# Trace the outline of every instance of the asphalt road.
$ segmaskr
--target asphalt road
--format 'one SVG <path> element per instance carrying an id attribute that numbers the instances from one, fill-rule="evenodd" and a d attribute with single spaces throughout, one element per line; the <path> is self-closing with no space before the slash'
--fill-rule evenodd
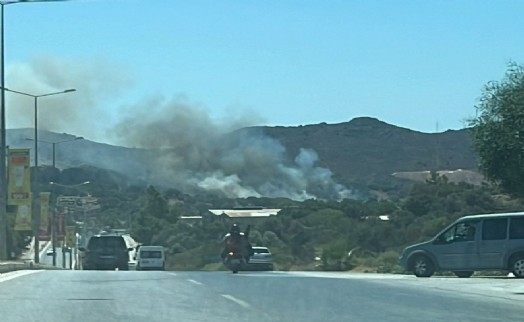
<path id="1" fill-rule="evenodd" d="M 54 270 L 50 271 L 20 271 L 0 275 L 0 304 L 1 320 L 13 322 L 104 321 L 251 321 L 429 321 L 521 321 L 524 314 L 524 308 L 521 303 L 524 292 L 524 280 L 510 279 L 474 279 L 442 278 L 418 279 L 409 276 L 358 274 L 245 272 L 235 275 L 228 272 L 186 272 L 84 271 Z"/>

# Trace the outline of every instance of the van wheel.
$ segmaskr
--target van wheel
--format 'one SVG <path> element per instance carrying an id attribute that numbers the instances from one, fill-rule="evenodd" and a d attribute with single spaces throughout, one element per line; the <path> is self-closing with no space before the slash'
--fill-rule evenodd
<path id="1" fill-rule="evenodd" d="M 412 265 L 411 265 L 414 275 L 418 277 L 429 277 L 433 275 L 435 270 L 435 267 L 433 263 L 428 257 L 423 255 L 419 255 L 412 261 Z"/>
<path id="2" fill-rule="evenodd" d="M 462 278 L 468 278 L 472 276 L 474 272 L 472 271 L 455 271 L 454 273 L 457 277 Z"/>
<path id="3" fill-rule="evenodd" d="M 510 266 L 515 277 L 519 278 L 523 278 L 524 276 L 524 254 L 520 254 L 516 256 L 515 256 L 512 261 Z"/>

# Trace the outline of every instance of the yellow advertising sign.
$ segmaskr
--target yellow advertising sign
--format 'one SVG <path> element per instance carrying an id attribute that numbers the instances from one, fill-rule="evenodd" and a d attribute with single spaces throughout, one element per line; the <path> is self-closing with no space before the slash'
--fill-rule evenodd
<path id="1" fill-rule="evenodd" d="M 40 192 L 40 230 L 44 231 L 48 231 L 49 225 L 49 211 L 50 197 L 51 193 L 49 192 Z"/>
<path id="2" fill-rule="evenodd" d="M 31 190 L 30 169 L 30 149 L 8 149 L 8 205 L 26 205 L 31 202 L 30 195 Z"/>
<path id="3" fill-rule="evenodd" d="M 67 247 L 71 247 L 71 248 L 75 247 L 75 226 L 67 226 L 66 229 L 65 242 Z"/>
<path id="4" fill-rule="evenodd" d="M 17 231 L 30 231 L 32 230 L 31 209 L 31 203 L 24 205 L 19 205 L 17 208 L 16 218 L 15 223 L 15 228 L 13 228 Z"/>

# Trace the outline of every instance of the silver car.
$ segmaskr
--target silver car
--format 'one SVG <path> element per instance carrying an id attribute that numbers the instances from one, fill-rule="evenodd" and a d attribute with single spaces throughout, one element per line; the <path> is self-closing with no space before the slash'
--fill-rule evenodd
<path id="1" fill-rule="evenodd" d="M 249 258 L 248 268 L 252 269 L 273 270 L 274 268 L 272 255 L 270 251 L 267 247 L 257 246 L 253 246 L 254 255 Z"/>

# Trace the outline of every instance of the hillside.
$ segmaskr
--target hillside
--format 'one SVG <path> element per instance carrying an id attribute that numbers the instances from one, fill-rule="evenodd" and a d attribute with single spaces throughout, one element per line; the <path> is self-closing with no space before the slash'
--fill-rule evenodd
<path id="1" fill-rule="evenodd" d="M 373 118 L 361 117 L 345 123 L 335 124 L 321 124 L 292 127 L 259 127 L 243 129 L 239 132 L 261 130 L 269 136 L 276 138 L 285 146 L 290 157 L 297 155 L 300 148 L 309 148 L 315 150 L 319 156 L 319 165 L 330 169 L 338 180 L 346 184 L 353 182 L 364 183 L 388 178 L 395 172 L 435 170 L 452 170 L 459 169 L 476 170 L 476 156 L 471 147 L 471 140 L 467 129 L 437 133 L 423 133 L 391 125 Z"/>
<path id="2" fill-rule="evenodd" d="M 313 196 L 337 199 L 350 192 L 344 192 L 344 186 L 364 190 L 371 185 L 386 185 L 395 188 L 393 173 L 435 170 L 476 170 L 476 157 L 471 148 L 471 141 L 467 129 L 437 133 L 423 133 L 391 125 L 373 118 L 362 117 L 340 124 L 322 124 L 291 127 L 254 127 L 244 128 L 215 138 L 206 146 L 191 146 L 185 150 L 167 149 L 159 150 L 121 147 L 84 140 L 69 142 L 57 145 L 56 158 L 57 167 L 62 168 L 85 166 L 110 170 L 125 175 L 130 183 L 152 184 L 168 188 L 175 188 L 188 193 L 196 193 L 202 189 L 221 193 L 229 197 L 261 196 L 268 197 L 287 197 L 295 199 L 305 199 Z M 8 131 L 8 145 L 18 147 L 32 147 L 34 142 L 24 139 L 32 136 L 32 129 L 18 129 Z M 43 143 L 39 145 L 39 165 L 50 165 L 52 158 L 52 145 Z M 74 135 L 40 131 L 39 138 L 51 142 L 70 140 Z M 400 178 L 408 178 L 411 176 L 396 176 Z"/>

